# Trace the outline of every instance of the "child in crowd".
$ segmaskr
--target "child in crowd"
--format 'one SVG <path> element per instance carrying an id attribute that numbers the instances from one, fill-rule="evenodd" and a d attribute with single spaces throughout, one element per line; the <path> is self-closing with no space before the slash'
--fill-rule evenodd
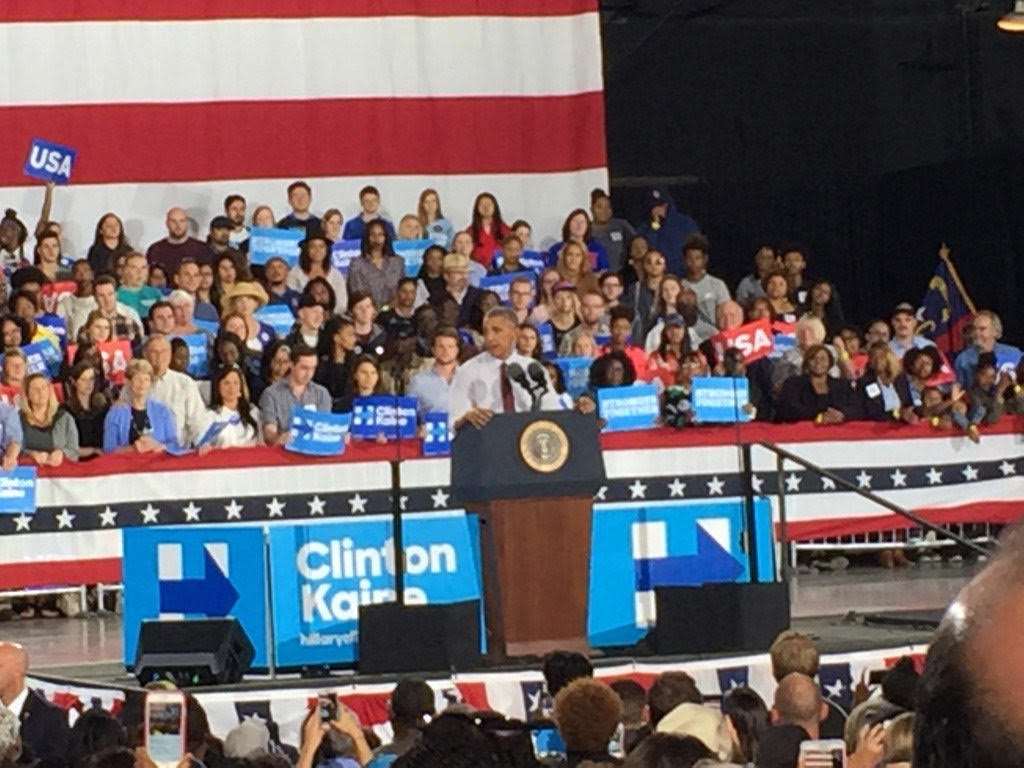
<path id="1" fill-rule="evenodd" d="M 1000 372 L 994 352 L 980 353 L 971 388 L 966 392 L 966 402 L 961 401 L 953 406 L 951 416 L 953 423 L 966 432 L 969 439 L 976 443 L 980 442 L 979 424 L 995 424 L 1004 413 L 1004 396 L 1013 384 L 1013 378 L 1008 371 Z"/>

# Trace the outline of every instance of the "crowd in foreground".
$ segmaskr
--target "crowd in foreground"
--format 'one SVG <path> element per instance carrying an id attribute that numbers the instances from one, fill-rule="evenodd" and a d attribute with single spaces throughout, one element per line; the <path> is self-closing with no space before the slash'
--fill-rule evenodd
<path id="1" fill-rule="evenodd" d="M 312 214 L 312 188 L 301 180 L 287 187 L 288 214 L 278 219 L 266 204 L 249 213 L 244 197 L 229 195 L 204 240 L 194 238 L 184 209 L 167 211 L 167 236 L 145 248 L 129 242 L 119 214 L 103 215 L 88 253 L 76 259 L 64 254 L 61 223 L 50 218 L 53 188 L 47 188 L 43 214 L 33 233 L 10 209 L 0 223 L 3 364 L 0 376 L 2 466 L 7 471 L 20 460 L 51 466 L 113 452 L 143 453 L 287 443 L 292 407 L 346 413 L 356 399 L 389 392 L 414 396 L 420 413 L 449 411 L 449 389 L 456 369 L 484 348 L 484 317 L 502 303 L 516 315 L 516 353 L 543 362 L 562 406 L 595 412 L 599 390 L 652 382 L 660 392 L 662 423 L 682 427 L 696 422 L 691 400 L 694 380 L 708 375 L 747 379 L 750 401 L 741 405 L 746 418 L 825 424 L 864 419 L 930 423 L 938 430 L 960 430 L 976 442 L 984 425 L 1024 408 L 1017 348 L 1000 343 L 1001 323 L 995 313 L 980 310 L 967 328 L 964 349 L 951 362 L 919 330 L 914 308 L 906 303 L 862 329 L 847 323 L 837 288 L 829 279 L 811 276 L 809 251 L 798 244 L 758 247 L 751 272 L 732 290 L 711 273 L 711 244 L 664 192 L 651 191 L 645 220 L 635 226 L 614 216 L 609 195 L 595 189 L 588 208 L 571 211 L 551 247 L 537 250 L 529 221 L 507 221 L 494 195 L 480 193 L 464 230 L 444 216 L 437 191 L 423 190 L 414 212 L 393 223 L 384 212 L 379 190 L 368 186 L 359 193 L 360 215 L 345 222 L 338 208 Z M 303 235 L 296 264 L 283 257 L 250 259 L 251 228 L 299 229 Z M 748 348 L 721 344 L 739 326 L 766 320 L 779 343 L 771 355 L 753 356 Z M 584 386 L 568 386 L 560 359 L 591 359 Z M 424 243 L 418 269 L 410 269 L 394 245 L 403 241 Z M 359 240 L 359 255 L 341 264 L 333 247 L 341 240 Z"/>

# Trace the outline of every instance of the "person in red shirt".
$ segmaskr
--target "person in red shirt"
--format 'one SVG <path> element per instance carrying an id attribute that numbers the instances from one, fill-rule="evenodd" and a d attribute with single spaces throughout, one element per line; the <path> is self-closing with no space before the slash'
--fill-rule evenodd
<path id="1" fill-rule="evenodd" d="M 642 347 L 635 346 L 632 342 L 631 336 L 634 313 L 631 307 L 621 305 L 611 309 L 609 313 L 609 321 L 610 337 L 609 344 L 601 350 L 601 354 L 607 354 L 611 352 L 620 352 L 626 355 L 633 366 L 637 379 L 645 381 L 649 378 L 648 365 L 648 356 Z"/>
<path id="2" fill-rule="evenodd" d="M 471 224 L 467 231 L 471 235 L 473 242 L 472 258 L 487 269 L 491 269 L 494 254 L 501 246 L 503 239 L 510 234 L 511 230 L 503 220 L 497 200 L 491 193 L 483 192 L 477 196 L 474 204 Z"/>

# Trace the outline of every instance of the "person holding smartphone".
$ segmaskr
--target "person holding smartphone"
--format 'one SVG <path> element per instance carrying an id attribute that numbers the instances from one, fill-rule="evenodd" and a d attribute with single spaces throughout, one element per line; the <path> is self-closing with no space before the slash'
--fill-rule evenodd
<path id="1" fill-rule="evenodd" d="M 353 745 L 355 754 L 354 761 L 344 757 L 340 765 L 344 768 L 356 768 L 367 765 L 373 756 L 363 732 L 357 716 L 332 694 L 318 696 L 318 704 L 316 709 L 310 712 L 302 726 L 302 740 L 297 768 L 314 768 L 329 761 L 337 768 L 339 763 L 331 759 L 338 756 L 331 754 L 324 756 L 322 747 L 328 734 L 335 734 L 348 737 Z"/>

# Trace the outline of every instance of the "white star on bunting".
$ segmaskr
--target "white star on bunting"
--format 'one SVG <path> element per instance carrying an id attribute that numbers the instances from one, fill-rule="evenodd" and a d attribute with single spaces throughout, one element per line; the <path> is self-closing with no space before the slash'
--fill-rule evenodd
<path id="1" fill-rule="evenodd" d="M 112 527 L 116 525 L 117 512 L 113 510 L 108 506 L 100 513 L 101 527 L 111 526 Z"/>
<path id="2" fill-rule="evenodd" d="M 684 495 L 686 484 L 678 478 L 674 478 L 672 482 L 667 485 L 671 497 L 683 497 Z"/>
<path id="3" fill-rule="evenodd" d="M 631 495 L 630 499 L 644 499 L 647 487 L 645 484 L 642 483 L 638 477 L 633 484 L 628 487 Z"/>
<path id="4" fill-rule="evenodd" d="M 23 512 L 15 518 L 13 518 L 16 526 L 15 531 L 30 531 L 30 525 L 32 518 Z"/>
<path id="5" fill-rule="evenodd" d="M 76 515 L 69 513 L 67 509 L 62 509 L 61 513 L 55 516 L 58 523 L 58 530 L 67 528 L 68 529 L 73 528 L 73 522 L 76 516 Z"/>
<path id="6" fill-rule="evenodd" d="M 894 487 L 907 487 L 906 482 L 908 476 L 897 467 L 894 472 L 889 475 L 891 479 Z"/>
<path id="7" fill-rule="evenodd" d="M 268 511 L 268 517 L 272 518 L 275 517 L 282 518 L 286 504 L 278 501 L 277 497 L 274 497 L 270 502 L 265 504 Z"/>
<path id="8" fill-rule="evenodd" d="M 200 513 L 202 509 L 200 506 L 196 505 L 194 501 L 191 501 L 187 506 L 182 508 L 185 515 L 186 522 L 200 522 Z"/>
<path id="9" fill-rule="evenodd" d="M 969 464 L 961 471 L 966 481 L 970 481 L 977 480 L 979 471 L 978 469 Z"/>
<path id="10" fill-rule="evenodd" d="M 709 481 L 707 481 L 709 495 L 723 495 L 723 491 L 725 483 L 722 481 L 716 475 Z"/>
<path id="11" fill-rule="evenodd" d="M 787 492 L 795 492 L 799 491 L 802 478 L 794 473 L 787 476 L 785 482 Z"/>
<path id="12" fill-rule="evenodd" d="M 245 506 L 239 504 L 236 499 L 232 499 L 231 503 L 224 507 L 227 513 L 226 520 L 241 520 L 241 513 Z"/>
<path id="13" fill-rule="evenodd" d="M 318 515 L 323 516 L 326 501 L 320 499 L 318 495 L 315 495 L 311 500 L 307 502 L 310 516 Z"/>
<path id="14" fill-rule="evenodd" d="M 605 501 L 608 488 L 607 486 L 601 486 L 596 493 L 593 498 L 596 501 Z"/>
<path id="15" fill-rule="evenodd" d="M 836 490 L 836 484 L 831 478 L 822 476 L 821 481 L 822 491 L 826 491 L 830 490 L 832 491 Z"/>
<path id="16" fill-rule="evenodd" d="M 1002 460 L 1004 461 L 999 465 L 999 469 L 1005 477 L 1007 476 L 1016 474 L 1016 469 L 1014 465 L 1006 460 Z"/>
<path id="17" fill-rule="evenodd" d="M 860 473 L 855 477 L 858 483 L 858 487 L 862 489 L 871 489 L 872 476 L 862 469 Z"/>
<path id="18" fill-rule="evenodd" d="M 353 514 L 366 512 L 366 504 L 368 500 L 360 495 L 358 492 L 354 496 L 348 499 L 348 503 L 350 507 L 350 513 Z"/>
<path id="19" fill-rule="evenodd" d="M 147 506 L 139 511 L 143 518 L 143 523 L 146 524 L 157 523 L 160 510 L 152 505 L 152 503 L 148 503 Z"/>
<path id="20" fill-rule="evenodd" d="M 438 488 L 437 490 L 431 497 L 434 509 L 445 508 L 447 505 L 450 494 L 444 492 L 443 488 Z"/>
<path id="21" fill-rule="evenodd" d="M 930 485 L 934 485 L 941 484 L 943 481 L 942 472 L 934 467 L 931 467 L 930 471 L 925 475 L 928 479 Z"/>
<path id="22" fill-rule="evenodd" d="M 764 480 L 756 475 L 752 475 L 751 480 L 751 485 L 753 490 L 755 494 L 761 494 Z"/>

